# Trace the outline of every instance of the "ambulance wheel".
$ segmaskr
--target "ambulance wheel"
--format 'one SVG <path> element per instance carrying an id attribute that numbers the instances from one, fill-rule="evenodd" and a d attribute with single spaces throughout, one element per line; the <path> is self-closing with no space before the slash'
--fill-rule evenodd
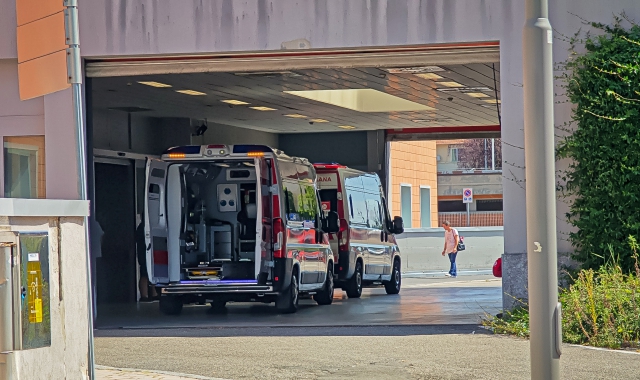
<path id="1" fill-rule="evenodd" d="M 295 313 L 298 310 L 299 294 L 298 274 L 295 270 L 292 274 L 291 282 L 288 288 L 281 293 L 276 300 L 276 307 L 279 312 L 285 314 Z"/>
<path id="2" fill-rule="evenodd" d="M 362 262 L 358 259 L 356 266 L 353 276 L 347 281 L 345 289 L 348 297 L 351 298 L 360 298 L 362 293 L 362 281 L 363 271 Z"/>
<path id="3" fill-rule="evenodd" d="M 159 302 L 159 307 L 161 312 L 167 315 L 178 315 L 181 313 L 183 306 L 182 298 L 178 296 L 172 295 L 161 295 Z"/>
<path id="4" fill-rule="evenodd" d="M 390 281 L 384 283 L 385 289 L 387 294 L 394 295 L 399 293 L 401 288 L 401 273 L 400 260 L 395 258 L 392 271 L 392 276 Z"/>
<path id="5" fill-rule="evenodd" d="M 330 263 L 327 272 L 326 278 L 322 289 L 313 296 L 313 299 L 320 305 L 329 305 L 332 303 L 334 294 L 334 287 L 333 270 L 332 268 L 334 264 Z"/>

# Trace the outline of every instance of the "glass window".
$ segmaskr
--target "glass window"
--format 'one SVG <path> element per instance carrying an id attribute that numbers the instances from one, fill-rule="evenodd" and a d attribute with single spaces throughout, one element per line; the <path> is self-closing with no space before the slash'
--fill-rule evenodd
<path id="1" fill-rule="evenodd" d="M 451 158 L 451 162 L 458 162 L 459 158 L 459 148 L 451 148 L 451 155 L 450 153 Z"/>
<path id="2" fill-rule="evenodd" d="M 383 228 L 383 219 L 381 209 L 380 197 L 381 196 L 367 193 L 365 196 L 366 198 L 367 216 L 368 225 L 370 228 L 381 229 Z"/>
<path id="3" fill-rule="evenodd" d="M 301 193 L 300 188 L 297 181 L 296 182 L 290 181 L 283 181 L 283 188 L 285 196 L 285 201 L 286 215 L 290 225 L 302 225 L 303 220 L 300 214 L 299 203 Z"/>
<path id="4" fill-rule="evenodd" d="M 360 191 L 348 191 L 348 198 L 350 213 L 351 221 L 352 223 L 367 226 L 367 213 L 366 200 L 364 194 Z"/>
<path id="5" fill-rule="evenodd" d="M 317 195 L 314 185 L 300 182 L 301 194 L 299 200 L 299 212 L 302 219 L 305 223 L 315 222 L 317 217 L 318 211 Z"/>
<path id="6" fill-rule="evenodd" d="M 431 227 L 431 189 L 422 187 L 420 189 L 420 206 L 421 210 L 420 211 L 421 223 L 420 227 L 425 228 Z"/>
<path id="7" fill-rule="evenodd" d="M 412 228 L 412 193 L 411 195 L 412 190 L 410 186 L 401 185 L 401 192 L 400 196 L 401 204 L 401 216 L 403 220 L 405 228 Z"/>
<path id="8" fill-rule="evenodd" d="M 16 137 L 4 137 L 4 196 L 12 198 L 45 198 L 46 181 L 45 176 L 45 155 L 44 136 L 16 136 Z"/>
<path id="9" fill-rule="evenodd" d="M 503 211 L 503 200 L 501 199 L 492 199 L 490 200 L 477 200 L 476 203 L 476 211 Z"/>

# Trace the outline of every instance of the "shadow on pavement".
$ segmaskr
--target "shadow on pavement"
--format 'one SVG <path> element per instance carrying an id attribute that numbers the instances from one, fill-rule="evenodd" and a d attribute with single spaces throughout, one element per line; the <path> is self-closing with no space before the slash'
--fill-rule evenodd
<path id="1" fill-rule="evenodd" d="M 323 326 L 287 327 L 283 326 L 275 327 L 211 327 L 201 328 L 197 327 L 181 328 L 155 328 L 151 329 L 143 328 L 109 329 L 95 331 L 95 337 L 186 337 L 191 338 L 204 337 L 287 337 L 302 336 L 306 337 L 335 336 L 400 336 L 423 335 L 464 334 L 492 334 L 477 324 L 463 324 L 449 325 L 439 324 L 437 325 L 414 325 L 392 326 L 341 326 L 329 327 Z"/>

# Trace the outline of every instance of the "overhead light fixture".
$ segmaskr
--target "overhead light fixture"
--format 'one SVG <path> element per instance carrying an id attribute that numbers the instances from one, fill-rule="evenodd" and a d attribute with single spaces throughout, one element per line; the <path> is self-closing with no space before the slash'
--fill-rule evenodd
<path id="1" fill-rule="evenodd" d="M 496 106 L 495 103 L 493 104 L 482 104 L 480 105 L 481 107 L 495 109 Z M 498 104 L 499 107 L 501 107 L 501 104 Z"/>
<path id="2" fill-rule="evenodd" d="M 318 123 L 326 123 L 330 121 L 323 119 L 319 119 L 319 118 L 317 119 L 312 119 L 308 120 L 311 122 Z"/>
<path id="3" fill-rule="evenodd" d="M 394 74 L 412 74 L 421 73 L 438 72 L 445 71 L 444 69 L 438 66 L 422 66 L 420 67 L 411 67 L 399 68 L 395 68 L 383 69 L 388 72 Z"/>
<path id="4" fill-rule="evenodd" d="M 206 95 L 206 93 L 198 91 L 192 90 L 176 90 L 176 92 L 188 95 L 199 96 Z"/>
<path id="5" fill-rule="evenodd" d="M 492 99 L 483 99 L 485 100 L 481 100 L 487 103 L 496 104 L 496 103 L 501 104 L 501 101 L 500 100 Z"/>
<path id="6" fill-rule="evenodd" d="M 276 109 L 268 107 L 262 106 L 258 106 L 254 107 L 249 107 L 249 108 L 260 111 L 275 111 Z"/>
<path id="7" fill-rule="evenodd" d="M 309 99 L 360 112 L 396 112 L 419 111 L 434 111 L 435 108 L 392 95 L 387 93 L 372 89 L 344 89 L 340 90 L 320 90 L 298 91 L 285 91 L 285 93 Z"/>
<path id="8" fill-rule="evenodd" d="M 446 122 L 454 120 L 450 118 L 432 118 L 430 119 L 416 119 L 412 120 L 413 122 L 418 123 L 427 123 L 442 122 Z"/>
<path id="9" fill-rule="evenodd" d="M 221 102 L 222 102 L 233 105 L 244 105 L 251 104 L 246 102 L 238 100 L 221 100 Z"/>
<path id="10" fill-rule="evenodd" d="M 469 92 L 465 94 L 467 95 L 476 98 L 482 98 L 489 97 L 489 95 L 483 93 L 477 92 Z"/>
<path id="11" fill-rule="evenodd" d="M 299 114 L 285 114 L 284 116 L 292 118 L 305 118 L 306 120 L 307 116 Z"/>
<path id="12" fill-rule="evenodd" d="M 349 130 L 356 129 L 356 127 L 348 125 L 341 125 L 343 126 L 338 126 L 338 128 Z"/>
<path id="13" fill-rule="evenodd" d="M 172 87 L 171 85 L 153 81 L 138 81 L 139 84 L 141 84 L 153 87 L 160 88 L 168 88 Z"/>
<path id="14" fill-rule="evenodd" d="M 484 91 L 490 91 L 492 90 L 488 87 L 466 87 L 462 86 L 464 87 L 457 87 L 441 88 L 437 88 L 437 91 L 446 92 L 453 92 L 470 93 L 474 93 Z M 443 82 L 436 82 L 439 83 L 445 83 Z"/>
<path id="15" fill-rule="evenodd" d="M 445 82 L 437 82 L 436 84 L 450 88 L 465 87 L 464 85 L 454 81 L 447 81 Z"/>
<path id="16" fill-rule="evenodd" d="M 437 74 L 431 73 L 420 73 L 414 75 L 423 79 L 431 80 L 435 80 L 442 79 L 443 77 Z"/>

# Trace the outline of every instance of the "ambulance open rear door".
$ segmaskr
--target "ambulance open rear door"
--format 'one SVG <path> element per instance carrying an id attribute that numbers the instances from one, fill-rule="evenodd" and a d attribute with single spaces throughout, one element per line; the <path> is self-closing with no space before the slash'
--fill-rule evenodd
<path id="1" fill-rule="evenodd" d="M 147 158 L 146 163 L 145 215 L 145 237 L 147 269 L 150 282 L 154 284 L 169 282 L 168 232 L 167 215 L 167 177 L 169 164 L 163 161 Z"/>

